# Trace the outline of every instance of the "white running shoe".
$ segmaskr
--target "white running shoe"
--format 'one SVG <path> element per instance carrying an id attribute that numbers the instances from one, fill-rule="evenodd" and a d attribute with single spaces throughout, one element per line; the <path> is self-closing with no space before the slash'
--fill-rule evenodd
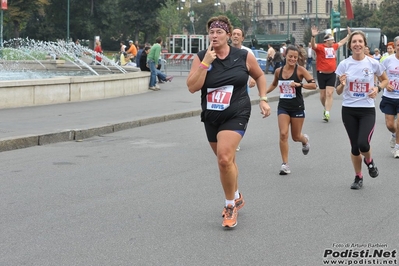
<path id="1" fill-rule="evenodd" d="M 309 138 L 310 137 L 306 134 L 304 134 L 304 136 L 307 140 L 307 143 L 304 145 L 302 145 L 302 151 L 304 155 L 307 155 L 310 149 Z"/>
<path id="2" fill-rule="evenodd" d="M 239 145 L 236 149 L 237 152 L 240 151 L 240 147 Z"/>
<path id="3" fill-rule="evenodd" d="M 288 164 L 283 163 L 281 166 L 280 171 L 280 173 L 278 174 L 282 175 L 286 175 L 291 173 L 290 169 Z"/>
<path id="4" fill-rule="evenodd" d="M 390 147 L 393 148 L 395 147 L 396 141 L 396 137 L 392 135 L 390 141 Z"/>
<path id="5" fill-rule="evenodd" d="M 392 152 L 394 158 L 399 158 L 399 149 L 393 149 Z"/>

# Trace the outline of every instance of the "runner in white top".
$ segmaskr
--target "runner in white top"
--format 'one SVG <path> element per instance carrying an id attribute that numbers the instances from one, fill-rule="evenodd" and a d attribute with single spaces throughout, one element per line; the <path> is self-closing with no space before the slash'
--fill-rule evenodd
<path id="1" fill-rule="evenodd" d="M 352 51 L 352 56 L 340 62 L 335 72 L 338 76 L 339 84 L 336 89 L 338 95 L 343 93 L 342 112 L 342 120 L 350 140 L 351 148 L 351 159 L 355 172 L 355 179 L 351 186 L 351 189 L 359 189 L 363 186 L 362 163 L 362 159 L 367 166 L 370 176 L 374 178 L 378 176 L 379 172 L 373 160 L 371 152 L 370 143 L 375 126 L 375 99 L 379 91 L 388 84 L 388 80 L 384 66 L 380 65 L 378 61 L 365 55 L 364 50 L 367 45 L 367 41 L 365 35 L 362 31 L 356 31 L 350 34 L 348 42 L 349 49 Z M 381 87 L 374 85 L 374 74 L 378 77 Z"/>
<path id="2" fill-rule="evenodd" d="M 392 133 L 390 144 L 393 149 L 392 151 L 394 158 L 399 158 L 399 122 L 397 118 L 399 111 L 399 35 L 394 40 L 394 47 L 396 51 L 396 54 L 393 54 L 386 58 L 381 64 L 386 68 L 386 72 L 389 80 L 389 83 L 385 89 L 380 104 L 380 109 L 385 115 L 385 120 L 387 129 Z"/>

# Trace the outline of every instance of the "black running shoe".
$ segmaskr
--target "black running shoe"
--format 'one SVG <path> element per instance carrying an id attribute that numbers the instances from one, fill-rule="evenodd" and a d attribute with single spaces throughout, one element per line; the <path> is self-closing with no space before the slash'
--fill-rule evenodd
<path id="1" fill-rule="evenodd" d="M 363 178 L 360 178 L 360 177 L 356 175 L 355 179 L 351 186 L 351 189 L 353 189 L 357 190 L 361 188 L 362 188 L 363 182 Z"/>
<path id="2" fill-rule="evenodd" d="M 374 178 L 378 176 L 379 174 L 378 168 L 376 166 L 373 160 L 368 164 L 367 165 L 366 160 L 364 157 L 364 162 L 368 168 L 369 174 L 372 178 Z"/>

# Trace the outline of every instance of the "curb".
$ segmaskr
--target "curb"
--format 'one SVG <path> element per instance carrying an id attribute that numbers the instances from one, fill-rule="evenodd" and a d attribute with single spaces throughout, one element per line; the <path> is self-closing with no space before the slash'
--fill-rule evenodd
<path id="1" fill-rule="evenodd" d="M 71 141 L 79 141 L 96 136 L 113 133 L 120 131 L 163 122 L 196 116 L 200 116 L 201 110 L 190 111 L 186 112 L 154 117 L 138 120 L 130 121 L 108 125 L 85 129 L 74 129 L 68 130 L 37 135 L 32 135 L 18 136 L 2 139 L 0 139 L 0 152 L 8 151 L 49 144 Z M 318 92 L 318 88 L 317 90 L 303 92 L 303 96 L 307 97 Z M 279 96 L 269 97 L 269 102 L 274 102 L 279 100 Z M 250 104 L 255 105 L 259 104 L 259 100 L 252 100 Z"/>

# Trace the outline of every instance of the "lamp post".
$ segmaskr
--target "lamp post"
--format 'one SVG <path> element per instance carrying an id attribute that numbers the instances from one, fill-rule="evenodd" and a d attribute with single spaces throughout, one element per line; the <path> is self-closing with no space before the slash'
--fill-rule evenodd
<path id="1" fill-rule="evenodd" d="M 287 23 L 287 40 L 290 40 L 289 36 L 290 24 L 289 26 L 290 22 L 290 13 L 289 15 L 290 11 L 290 8 L 291 0 L 289 0 L 288 3 L 288 8 Z"/>
<path id="2" fill-rule="evenodd" d="M 179 6 L 178 4 L 177 10 L 179 10 L 179 32 L 182 31 L 181 18 L 181 10 L 185 8 L 181 6 L 182 1 L 179 1 Z"/>
<path id="3" fill-rule="evenodd" d="M 70 42 L 69 41 L 69 26 L 70 22 L 69 24 L 70 12 L 70 0 L 67 0 L 67 30 L 66 43 Z"/>
<path id="4" fill-rule="evenodd" d="M 253 16 L 252 20 L 253 24 L 253 34 L 255 35 L 257 28 L 257 23 L 256 25 L 257 17 L 257 9 L 256 5 L 255 0 L 253 0 Z"/>
<path id="5" fill-rule="evenodd" d="M 220 0 L 217 0 L 215 4 L 214 4 L 217 8 L 218 9 L 220 8 L 218 7 L 222 4 L 218 1 Z"/>
<path id="6" fill-rule="evenodd" d="M 195 30 L 194 23 L 195 20 L 194 15 L 194 11 L 192 10 L 193 0 L 190 0 L 189 5 L 189 10 L 188 15 L 190 18 L 190 22 L 191 20 L 192 26 L 193 34 L 195 34 Z M 202 0 L 197 0 L 197 3 L 202 3 Z M 182 3 L 185 3 L 185 0 L 181 0 Z"/>

